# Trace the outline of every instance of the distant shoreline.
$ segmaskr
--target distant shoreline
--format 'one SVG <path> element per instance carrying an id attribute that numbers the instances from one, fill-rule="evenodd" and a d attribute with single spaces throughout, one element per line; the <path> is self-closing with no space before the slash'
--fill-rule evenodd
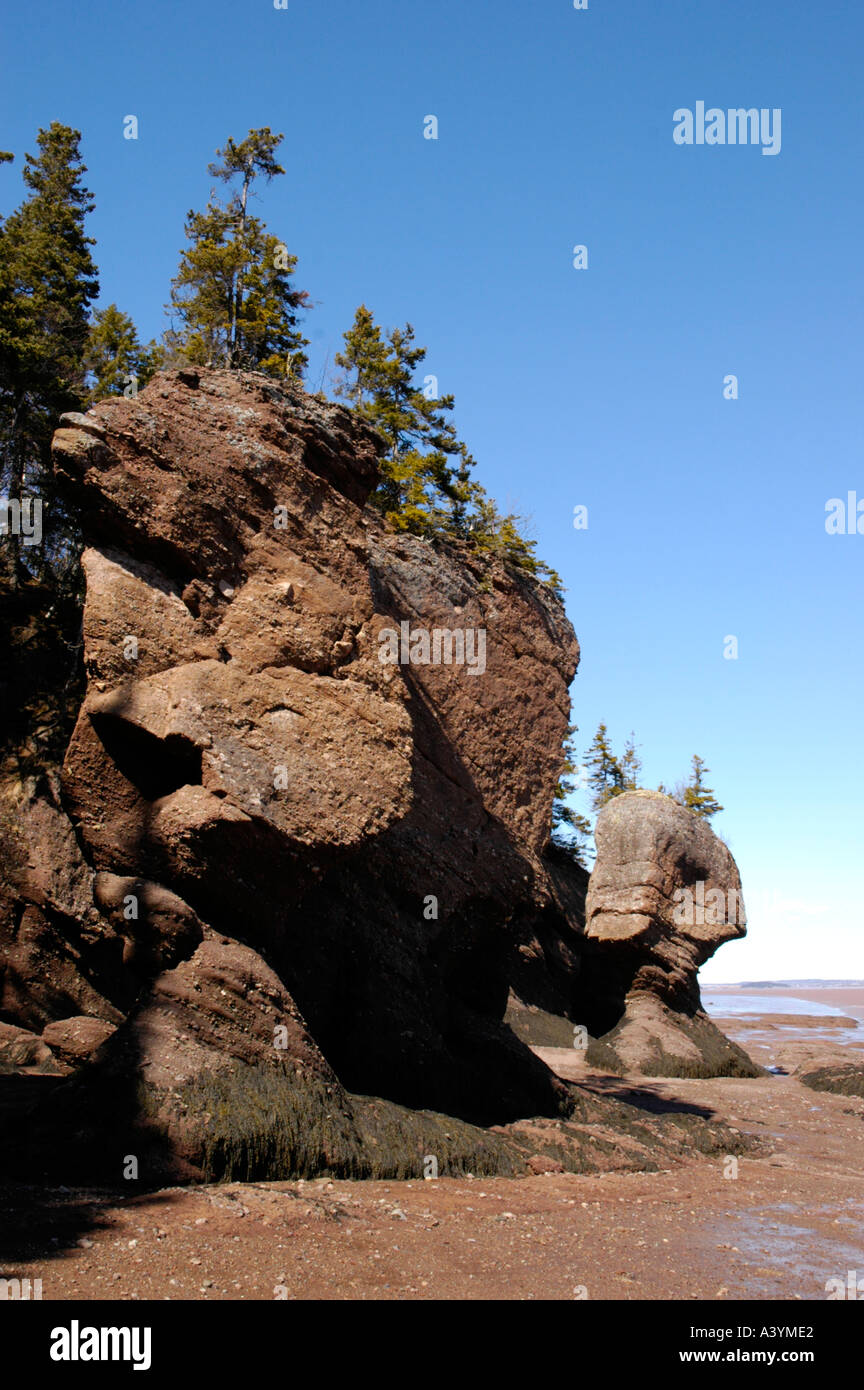
<path id="1" fill-rule="evenodd" d="M 831 982 L 819 983 L 807 982 L 797 986 L 793 983 L 767 985 L 761 982 L 757 984 L 716 985 L 705 983 L 700 986 L 705 995 L 724 995 L 731 999 L 741 995 L 764 995 L 770 993 L 772 999 L 792 998 L 817 1004 L 837 1006 L 837 1010 L 864 1023 L 864 982 L 849 982 L 840 986 Z"/>
<path id="2" fill-rule="evenodd" d="M 788 991 L 804 989 L 815 990 L 864 990 L 864 979 L 800 979 L 802 980 L 787 979 L 785 980 L 754 980 L 742 982 L 733 982 L 715 983 L 703 982 L 705 988 L 715 990 L 759 991 L 767 989 Z"/>

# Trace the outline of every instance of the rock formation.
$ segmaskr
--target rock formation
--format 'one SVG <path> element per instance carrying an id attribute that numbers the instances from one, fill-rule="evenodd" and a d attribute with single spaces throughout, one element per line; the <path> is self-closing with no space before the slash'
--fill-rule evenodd
<path id="1" fill-rule="evenodd" d="M 75 493 L 85 523 L 84 699 L 60 778 L 6 790 L 0 813 L 0 1068 L 25 1065 L 72 1076 L 52 1093 L 52 1106 L 80 1136 L 105 1124 L 105 1095 L 124 1135 L 142 1127 L 163 1146 L 166 1172 L 277 1172 L 292 1164 L 366 1172 L 370 1146 L 392 1144 L 406 1172 L 434 1139 L 439 1153 L 474 1143 L 503 1165 L 504 1139 L 467 1137 L 470 1125 L 500 1126 L 540 1115 L 554 1125 L 586 1108 L 503 1021 L 510 991 L 539 992 L 559 1017 L 600 1020 L 623 1060 L 639 1009 L 690 1011 L 701 1029 L 694 969 L 725 936 L 669 932 L 663 897 L 696 866 L 714 882 L 738 883 L 731 856 L 691 815 L 625 796 L 603 815 L 585 940 L 583 871 L 544 853 L 579 647 L 559 601 L 538 583 L 459 544 L 391 532 L 365 503 L 377 479 L 378 438 L 345 408 L 255 374 L 185 370 L 160 374 L 134 399 L 105 399 L 84 415 L 65 415 L 54 439 L 55 466 Z M 644 858 L 626 865 L 622 850 L 645 834 Z M 405 1107 L 459 1118 L 408 1123 Z M 99 1092 L 102 1119 L 86 1120 L 88 1098 Z M 634 806 L 647 811 L 644 833 L 626 818 Z"/>
<path id="2" fill-rule="evenodd" d="M 595 829 L 597 856 L 587 892 L 586 941 L 597 944 L 595 979 L 601 982 L 607 1008 L 621 1016 L 615 1026 L 588 1053 L 595 1060 L 646 1074 L 755 1075 L 759 1073 L 742 1049 L 725 1038 L 702 1010 L 696 973 L 722 943 L 745 935 L 746 920 L 739 873 L 731 853 L 705 822 L 667 796 L 651 791 L 630 791 L 612 799 L 599 814 Z"/>

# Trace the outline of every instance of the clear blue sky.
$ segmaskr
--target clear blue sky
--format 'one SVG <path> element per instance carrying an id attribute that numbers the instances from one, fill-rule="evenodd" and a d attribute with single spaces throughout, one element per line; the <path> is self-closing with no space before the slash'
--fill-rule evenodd
<path id="1" fill-rule="evenodd" d="M 388 326 L 413 321 L 441 390 L 456 393 L 457 425 L 479 463 L 478 476 L 499 501 L 530 514 L 541 554 L 561 572 L 584 659 L 571 694 L 583 744 L 603 718 L 618 746 L 635 729 L 649 785 L 681 776 L 698 750 L 726 811 L 717 821 L 742 867 L 750 938 L 724 948 L 702 977 L 864 976 L 862 905 L 862 536 L 827 536 L 825 501 L 863 487 L 861 398 L 862 196 L 861 7 L 846 2 L 593 0 L 580 12 L 567 0 L 401 0 L 290 0 L 284 12 L 267 0 L 90 0 L 86 3 L 4 6 L 0 143 L 19 158 L 0 172 L 0 211 L 20 201 L 20 157 L 53 118 L 80 128 L 97 210 L 93 217 L 104 302 L 117 301 L 147 338 L 160 332 L 187 209 L 205 205 L 211 183 L 205 169 L 217 146 L 262 124 L 284 132 L 285 177 L 269 187 L 256 209 L 299 257 L 298 280 L 318 305 L 309 317 L 313 389 L 361 300 Z M 757 147 L 675 145 L 673 110 L 706 106 L 782 108 L 782 152 L 766 158 Z M 589 506 L 589 530 L 572 529 L 574 505 Z M 574 244 L 588 244 L 588 270 L 572 269 Z M 723 400 L 725 374 L 739 376 L 739 400 Z M 138 116 L 139 140 L 123 140 L 123 117 Z M 423 139 L 423 118 L 438 116 L 439 140 Z M 739 638 L 739 660 L 723 660 L 725 636 Z"/>

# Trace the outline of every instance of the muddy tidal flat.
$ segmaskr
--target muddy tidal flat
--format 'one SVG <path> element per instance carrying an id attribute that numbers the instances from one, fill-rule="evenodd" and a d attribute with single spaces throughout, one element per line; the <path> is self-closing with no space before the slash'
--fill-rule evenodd
<path id="1" fill-rule="evenodd" d="M 536 1049 L 563 1077 L 602 1087 L 606 1095 L 640 1093 L 650 1107 L 685 1106 L 767 1141 L 760 1157 L 693 1157 L 666 1171 L 589 1176 L 555 1173 L 519 1178 L 445 1178 L 404 1182 L 265 1182 L 168 1189 L 144 1195 L 14 1186 L 0 1190 L 5 1276 L 42 1279 L 43 1299 L 330 1300 L 569 1300 L 586 1297 L 603 1300 L 825 1300 L 828 1281 L 864 1269 L 864 1098 L 813 1090 L 794 1074 L 798 1069 L 854 1062 L 864 1068 L 864 989 L 772 989 L 765 1014 L 735 1012 L 735 1001 L 754 990 L 706 987 L 715 1019 L 769 1071 L 755 1079 L 644 1079 L 590 1072 L 568 1049 Z M 786 999 L 828 1007 L 837 1012 L 784 1012 Z M 729 1000 L 728 1013 L 717 1012 L 720 993 Z"/>

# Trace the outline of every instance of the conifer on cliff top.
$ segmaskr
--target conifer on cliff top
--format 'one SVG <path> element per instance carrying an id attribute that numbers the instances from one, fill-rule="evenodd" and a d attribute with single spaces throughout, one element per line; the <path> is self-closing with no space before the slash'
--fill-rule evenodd
<path id="1" fill-rule="evenodd" d="M 525 537 L 519 516 L 502 514 L 480 484 L 471 476 L 475 462 L 447 416 L 455 408 L 452 394 L 438 395 L 435 376 L 426 376 L 422 390 L 415 382 L 415 374 L 426 357 L 426 348 L 417 346 L 411 323 L 383 334 L 365 303 L 357 309 L 352 327 L 344 334 L 345 350 L 337 354 L 334 362 L 345 371 L 336 391 L 384 437 L 387 446 L 380 462 L 381 482 L 371 500 L 397 529 L 427 536 L 450 534 L 469 541 L 477 552 L 496 555 L 512 566 L 538 578 L 560 596 L 561 578 L 535 556 L 536 542 Z"/>
<path id="2" fill-rule="evenodd" d="M 207 171 L 230 189 L 226 202 L 212 196 L 204 212 L 189 211 L 184 227 L 189 245 L 182 251 L 180 266 L 172 284 L 170 312 L 180 323 L 165 336 L 169 352 L 195 364 L 261 371 L 276 377 L 301 376 L 308 362 L 304 349 L 308 345 L 299 328 L 299 311 L 310 306 L 306 292 L 293 287 L 297 259 L 248 207 L 256 179 L 270 180 L 286 172 L 274 156 L 283 138 L 266 127 L 252 130 L 239 144 L 230 138 Z"/>

